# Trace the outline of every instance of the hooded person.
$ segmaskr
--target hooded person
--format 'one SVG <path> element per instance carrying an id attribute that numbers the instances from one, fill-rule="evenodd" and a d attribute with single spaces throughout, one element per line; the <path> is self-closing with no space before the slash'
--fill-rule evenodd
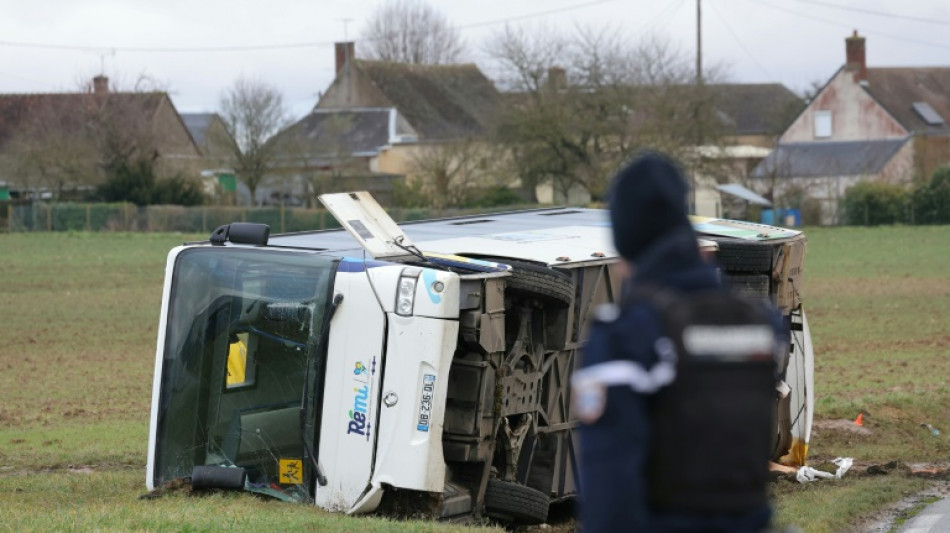
<path id="1" fill-rule="evenodd" d="M 663 318 L 648 302 L 629 297 L 631 293 L 646 287 L 684 294 L 723 290 L 715 267 L 701 258 L 697 237 L 688 218 L 687 203 L 688 187 L 679 169 L 669 158 L 656 153 L 643 154 L 616 174 L 609 193 L 609 209 L 615 247 L 632 275 L 625 281 L 621 303 L 597 308 L 584 349 L 582 365 L 572 378 L 574 413 L 582 423 L 578 430 L 580 449 L 580 524 L 585 533 L 617 531 L 759 531 L 767 525 L 771 514 L 768 505 L 752 505 L 748 512 L 718 516 L 670 512 L 657 505 L 654 477 L 663 475 L 652 470 L 655 429 L 656 393 L 676 379 L 675 355 L 665 336 Z"/>
<path id="2" fill-rule="evenodd" d="M 715 269 L 703 262 L 700 255 L 696 235 L 688 218 L 687 205 L 688 186 L 678 167 L 670 159 L 655 153 L 645 153 L 617 174 L 609 195 L 609 209 L 615 247 L 622 258 L 634 265 L 635 283 L 651 283 L 686 290 L 719 286 Z"/>

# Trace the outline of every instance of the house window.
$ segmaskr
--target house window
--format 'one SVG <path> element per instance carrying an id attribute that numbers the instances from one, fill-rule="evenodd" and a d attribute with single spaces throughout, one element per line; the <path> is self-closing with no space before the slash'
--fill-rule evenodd
<path id="1" fill-rule="evenodd" d="M 814 113 L 814 134 L 815 138 L 824 138 L 831 137 L 832 133 L 832 116 L 830 110 L 821 110 Z"/>

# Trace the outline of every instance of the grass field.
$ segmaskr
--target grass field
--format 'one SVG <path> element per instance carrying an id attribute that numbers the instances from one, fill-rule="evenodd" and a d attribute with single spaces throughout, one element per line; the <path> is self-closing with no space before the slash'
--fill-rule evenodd
<path id="1" fill-rule="evenodd" d="M 201 237 L 166 234 L 0 234 L 0 456 L 0 530 L 110 529 L 127 530 L 287 529 L 299 526 L 331 531 L 472 530 L 468 527 L 332 515 L 312 508 L 260 500 L 247 494 L 193 498 L 178 496 L 142 501 L 147 430 L 161 287 L 167 250 L 183 241 Z M 812 439 L 811 457 L 817 461 L 848 455 L 860 462 L 936 462 L 950 457 L 950 391 L 946 379 L 950 369 L 950 227 L 809 229 L 804 298 L 816 347 L 817 418 L 850 420 L 862 412 L 869 434 L 819 429 Z M 896 473 L 879 477 L 855 477 L 809 485 L 778 483 L 775 489 L 779 523 L 800 525 L 805 532 L 840 531 L 854 526 L 870 511 L 923 487 L 926 482 Z M 938 437 L 920 425 L 926 422 L 943 431 Z"/>

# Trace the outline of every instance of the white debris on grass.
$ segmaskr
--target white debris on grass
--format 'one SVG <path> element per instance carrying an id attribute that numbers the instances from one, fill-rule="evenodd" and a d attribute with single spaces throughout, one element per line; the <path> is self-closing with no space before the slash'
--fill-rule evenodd
<path id="1" fill-rule="evenodd" d="M 853 458 L 847 457 L 838 457 L 831 462 L 839 467 L 834 474 L 806 466 L 801 467 L 796 474 L 796 478 L 799 483 L 805 483 L 814 481 L 820 479 L 841 479 L 850 469 L 853 464 Z"/>

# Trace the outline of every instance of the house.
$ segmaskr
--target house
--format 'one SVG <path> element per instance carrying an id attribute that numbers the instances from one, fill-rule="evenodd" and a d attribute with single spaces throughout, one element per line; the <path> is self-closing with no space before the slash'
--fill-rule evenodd
<path id="1" fill-rule="evenodd" d="M 720 167 L 714 176 L 719 184 L 737 183 L 746 184 L 750 175 L 757 165 L 771 152 L 783 130 L 804 107 L 804 101 L 784 85 L 776 83 L 758 84 L 713 84 L 709 86 L 712 104 L 721 127 L 721 137 L 716 145 L 701 146 L 696 149 L 700 158 L 716 163 Z"/>
<path id="2" fill-rule="evenodd" d="M 510 162 L 510 154 L 500 153 L 484 140 L 495 130 L 501 116 L 515 108 L 532 105 L 531 95 L 520 93 L 501 93 L 475 65 L 411 65 L 353 59 L 353 43 L 336 44 L 336 77 L 310 114 L 274 138 L 283 156 L 277 175 L 290 176 L 295 194 L 313 193 L 327 185 L 328 180 L 356 176 L 407 176 L 409 181 L 430 187 L 430 197 L 450 198 L 464 194 L 466 188 L 503 185 L 509 187 L 519 184 L 508 169 L 497 170 L 501 163 Z M 720 177 L 722 173 L 696 178 L 702 189 L 694 202 L 703 208 L 703 214 L 721 215 L 717 182 L 742 181 L 768 150 L 788 116 L 803 104 L 793 93 L 780 84 L 728 85 L 706 85 L 718 120 L 731 150 L 716 155 L 718 167 L 728 167 L 730 179 Z M 580 179 L 559 188 L 549 179 L 535 187 L 534 196 L 543 203 L 585 203 L 592 197 Z M 549 71 L 547 90 L 556 92 L 568 90 L 566 70 L 552 67 Z M 629 105 L 649 114 L 651 98 Z M 649 87 L 629 91 L 631 95 L 658 92 Z M 594 99 L 591 92 L 581 88 L 578 93 L 585 101 Z"/>
<path id="3" fill-rule="evenodd" d="M 180 113 L 181 118 L 201 154 L 202 159 L 200 171 L 204 193 L 214 204 L 250 204 L 250 190 L 237 180 L 232 164 L 237 149 L 237 144 L 221 117 L 215 113 Z"/>
<path id="4" fill-rule="evenodd" d="M 155 163 L 157 177 L 177 175 L 196 176 L 201 166 L 201 153 L 168 95 L 163 92 L 110 92 L 108 78 L 96 76 L 87 92 L 35 94 L 0 94 L 0 179 L 7 182 L 18 197 L 47 197 L 57 199 L 79 197 L 102 181 L 102 169 L 133 153 Z"/>
<path id="5" fill-rule="evenodd" d="M 343 110 L 357 108 L 391 108 L 397 110 L 394 125 L 395 142 L 400 143 L 455 141 L 482 137 L 489 131 L 493 114 L 497 109 L 499 94 L 491 81 L 473 64 L 449 65 L 423 65 L 357 60 L 353 58 L 354 43 L 349 42 L 336 45 L 336 77 L 317 103 L 315 110 Z"/>
<path id="6" fill-rule="evenodd" d="M 315 181 L 357 176 L 364 180 L 376 177 L 380 188 L 391 188 L 394 176 L 408 176 L 410 180 L 424 178 L 419 175 L 428 172 L 438 175 L 440 170 L 426 166 L 465 145 L 479 142 L 490 131 L 491 117 L 497 106 L 498 93 L 491 81 L 474 64 L 454 65 L 415 65 L 354 59 L 354 42 L 336 43 L 336 77 L 321 97 L 311 113 L 276 136 L 273 141 L 282 155 L 277 174 L 290 175 L 297 181 L 296 190 L 304 188 L 316 193 Z M 444 189 L 437 196 L 451 195 L 453 186 L 468 187 L 471 181 L 448 168 L 455 157 L 449 156 L 441 172 L 445 180 L 427 180 Z"/>
<path id="7" fill-rule="evenodd" d="M 180 113 L 181 119 L 209 168 L 223 167 L 233 155 L 236 146 L 236 142 L 229 132 L 222 118 L 216 113 Z"/>
<path id="8" fill-rule="evenodd" d="M 845 40 L 846 62 L 819 91 L 804 110 L 792 121 L 779 138 L 777 147 L 753 172 L 755 188 L 778 203 L 788 204 L 793 200 L 814 203 L 816 222 L 832 225 L 840 220 L 839 201 L 849 187 L 863 180 L 876 180 L 898 184 L 909 183 L 916 178 L 928 178 L 935 168 L 950 161 L 950 129 L 946 122 L 950 117 L 950 67 L 926 68 L 909 67 L 871 68 L 866 65 L 866 39 L 855 32 Z"/>
<path id="9" fill-rule="evenodd" d="M 725 137 L 723 144 L 729 146 L 750 146 L 768 148 L 774 147 L 777 137 L 804 106 L 803 100 L 784 85 L 777 83 L 737 84 L 709 84 L 713 105 L 722 124 Z"/>
<path id="10" fill-rule="evenodd" d="M 694 152 L 700 163 L 694 166 L 707 184 L 705 191 L 697 191 L 697 210 L 731 218 L 746 218 L 749 214 L 747 210 L 748 205 L 769 206 L 769 202 L 747 188 L 750 176 L 759 163 L 770 154 L 779 135 L 791 120 L 804 106 L 803 100 L 782 84 L 774 83 L 746 84 L 709 84 L 710 98 L 721 134 L 717 144 L 696 147 Z M 719 196 L 713 195 L 710 191 L 717 191 Z"/>
<path id="11" fill-rule="evenodd" d="M 562 197 L 570 197 L 582 190 L 589 196 L 603 196 L 609 186 L 609 174 L 632 153 L 646 146 L 666 151 L 683 163 L 691 184 L 690 204 L 693 212 L 711 216 L 722 216 L 721 196 L 716 184 L 744 180 L 750 170 L 766 155 L 790 114 L 796 112 L 803 102 L 781 84 L 699 84 L 678 79 L 644 84 L 631 83 L 628 78 L 605 76 L 587 77 L 587 71 L 575 69 L 569 75 L 564 68 L 550 67 L 544 79 L 527 84 L 523 93 L 506 94 L 509 111 L 504 130 L 531 137 L 527 154 L 527 174 L 553 176 L 538 189 L 548 188 L 547 197 L 553 196 L 552 189 L 556 188 Z"/>
<path id="12" fill-rule="evenodd" d="M 385 171 L 385 162 L 381 171 L 380 161 L 393 146 L 407 141 L 405 125 L 399 123 L 399 116 L 395 108 L 356 108 L 344 109 L 314 109 L 311 113 L 281 132 L 271 141 L 280 151 L 279 163 L 271 173 L 295 176 L 291 195 L 309 197 L 344 189 L 368 189 L 384 206 L 392 203 L 394 181 L 402 180 L 405 176 Z M 286 181 L 268 184 L 272 189 L 287 185 Z"/>

